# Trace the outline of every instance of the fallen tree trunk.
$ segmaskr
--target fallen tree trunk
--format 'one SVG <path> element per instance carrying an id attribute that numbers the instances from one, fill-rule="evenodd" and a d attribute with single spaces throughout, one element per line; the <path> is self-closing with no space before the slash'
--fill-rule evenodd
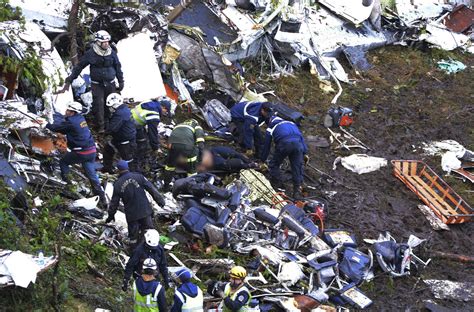
<path id="1" fill-rule="evenodd" d="M 460 255 L 451 253 L 447 253 L 438 251 L 432 251 L 431 254 L 432 257 L 450 260 L 465 263 L 474 263 L 474 257 L 465 255 Z"/>

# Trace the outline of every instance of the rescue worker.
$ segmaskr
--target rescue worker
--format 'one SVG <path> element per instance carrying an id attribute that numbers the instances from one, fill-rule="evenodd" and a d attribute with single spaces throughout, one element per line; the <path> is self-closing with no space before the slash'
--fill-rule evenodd
<path id="1" fill-rule="evenodd" d="M 179 286 L 176 288 L 174 296 L 174 302 L 170 312 L 202 312 L 204 303 L 202 290 L 196 285 L 190 281 L 192 276 L 191 270 L 184 268 L 176 272 L 176 279 Z"/>
<path id="2" fill-rule="evenodd" d="M 124 80 L 120 62 L 116 53 L 112 48 L 110 44 L 111 38 L 110 34 L 106 30 L 101 30 L 95 33 L 95 41 L 90 49 L 86 51 L 77 64 L 73 69 L 71 74 L 65 80 L 65 85 L 61 92 L 68 90 L 73 80 L 77 78 L 85 67 L 90 65 L 90 70 L 91 84 L 93 99 L 92 109 L 95 120 L 94 121 L 95 130 L 104 133 L 109 116 L 109 112 L 105 109 L 105 103 L 108 95 L 117 91 L 120 92 L 124 87 Z M 115 81 L 116 77 L 118 81 L 118 88 L 116 88 Z"/>
<path id="3" fill-rule="evenodd" d="M 261 160 L 265 162 L 269 156 L 272 140 L 275 142 L 275 149 L 269 164 L 269 169 L 271 177 L 271 183 L 276 187 L 282 187 L 281 179 L 280 166 L 287 156 L 290 162 L 293 185 L 293 198 L 298 200 L 301 196 L 301 188 L 303 181 L 303 164 L 310 159 L 306 154 L 308 150 L 302 134 L 296 124 L 290 121 L 285 120 L 277 116 L 272 116 L 268 123 Z"/>
<path id="4" fill-rule="evenodd" d="M 95 168 L 96 152 L 96 146 L 90 130 L 85 119 L 81 114 L 83 108 L 81 104 L 77 102 L 70 102 L 67 107 L 64 120 L 58 123 L 48 123 L 45 127 L 52 131 L 61 133 L 66 135 L 68 148 L 71 152 L 68 152 L 60 159 L 59 164 L 61 172 L 61 178 L 68 183 L 70 182 L 68 175 L 70 171 L 70 166 L 76 164 L 82 164 L 85 173 L 90 182 L 93 193 L 99 196 L 102 205 L 106 205 L 106 200 L 104 191 L 101 185 Z"/>
<path id="5" fill-rule="evenodd" d="M 143 263 L 142 270 L 142 274 L 134 281 L 133 285 L 134 311 L 139 312 L 168 311 L 168 307 L 166 302 L 165 291 L 160 282 L 155 279 L 155 272 L 157 268 L 157 264 L 155 260 L 151 258 L 147 258 Z"/>
<path id="6" fill-rule="evenodd" d="M 177 166 L 182 167 L 187 173 L 190 176 L 196 173 L 196 165 L 200 158 L 204 145 L 204 132 L 202 128 L 195 119 L 189 119 L 180 124 L 177 125 L 172 131 L 168 141 L 169 147 L 169 151 L 166 164 L 163 178 L 164 180 L 164 188 L 168 189 Z"/>
<path id="7" fill-rule="evenodd" d="M 259 102 L 239 102 L 232 107 L 230 111 L 231 113 L 231 132 L 236 139 L 240 146 L 246 150 L 245 154 L 249 157 L 253 155 L 257 158 L 260 158 L 261 146 L 263 140 L 259 125 L 270 117 L 272 111 L 270 103 L 266 102 L 265 103 Z"/>
<path id="8" fill-rule="evenodd" d="M 104 167 L 102 171 L 112 173 L 113 171 L 113 159 L 116 152 L 120 155 L 121 159 L 127 162 L 132 171 L 135 171 L 135 167 L 133 162 L 136 146 L 135 140 L 136 136 L 136 128 L 131 116 L 131 112 L 127 105 L 123 103 L 123 99 L 121 95 L 117 93 L 111 93 L 107 98 L 106 105 L 111 112 L 112 113 L 111 118 L 105 133 L 112 136 L 112 140 L 107 142 L 104 148 Z"/>
<path id="9" fill-rule="evenodd" d="M 223 312 L 250 311 L 252 310 L 249 305 L 251 300 L 251 294 L 249 290 L 246 286 L 244 280 L 247 275 L 246 269 L 240 266 L 235 266 L 229 271 L 230 277 L 230 282 L 226 284 L 223 290 L 219 289 L 215 294 L 224 299 L 220 305 Z"/>
<path id="10" fill-rule="evenodd" d="M 171 116 L 172 108 L 171 102 L 165 98 L 158 100 L 145 101 L 134 107 L 131 111 L 137 130 L 136 136 L 137 148 L 136 157 L 140 168 L 143 169 L 145 156 L 148 154 L 148 149 L 147 138 L 153 154 L 157 154 L 160 150 L 160 146 L 158 130 L 158 126 L 161 120 L 162 116 Z"/>
<path id="11" fill-rule="evenodd" d="M 139 276 L 141 272 L 142 265 L 145 259 L 150 258 L 154 259 L 157 264 L 162 277 L 162 284 L 167 290 L 169 287 L 169 276 L 167 266 L 167 261 L 164 249 L 160 244 L 159 246 L 160 237 L 159 233 L 154 229 L 148 229 L 144 235 L 145 241 L 139 244 L 132 253 L 126 265 L 125 270 L 122 289 L 126 291 L 128 287 L 128 283 L 132 275 Z M 157 272 L 155 272 L 155 276 L 157 276 Z"/>
<path id="12" fill-rule="evenodd" d="M 238 152 L 231 147 L 223 146 L 216 146 L 209 149 L 204 150 L 202 156 L 202 160 L 197 168 L 199 172 L 204 172 L 216 170 L 220 171 L 229 172 L 238 172 L 242 169 L 257 168 L 258 164 L 249 160 L 246 156 Z"/>
<path id="13" fill-rule="evenodd" d="M 165 201 L 153 184 L 149 181 L 140 173 L 132 172 L 128 171 L 128 162 L 121 160 L 116 164 L 120 174 L 116 182 L 115 180 L 112 198 L 109 205 L 107 223 L 113 220 L 119 204 L 120 200 L 122 200 L 128 227 L 128 234 L 131 246 L 135 247 L 138 241 L 140 232 L 143 233 L 148 229 L 154 228 L 153 219 L 153 211 L 146 195 L 145 190 L 150 194 L 159 206 L 165 206 Z"/>

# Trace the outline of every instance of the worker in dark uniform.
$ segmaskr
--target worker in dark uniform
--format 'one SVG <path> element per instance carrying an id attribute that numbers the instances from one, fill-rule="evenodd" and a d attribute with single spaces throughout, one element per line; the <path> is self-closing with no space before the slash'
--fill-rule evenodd
<path id="1" fill-rule="evenodd" d="M 148 155 L 148 142 L 153 154 L 156 157 L 160 149 L 160 146 L 158 130 L 158 126 L 161 120 L 162 116 L 167 116 L 171 117 L 172 111 L 172 105 L 170 100 L 164 98 L 160 100 L 145 101 L 136 106 L 131 110 L 133 119 L 135 123 L 137 130 L 136 138 L 137 146 L 136 156 L 139 168 L 143 170 L 145 162 L 146 155 Z"/>
<path id="2" fill-rule="evenodd" d="M 306 155 L 308 150 L 302 134 L 296 124 L 290 121 L 285 120 L 277 116 L 272 116 L 269 121 L 264 144 L 261 160 L 266 161 L 270 152 L 272 140 L 275 142 L 275 149 L 269 164 L 270 173 L 271 177 L 271 181 L 274 186 L 281 187 L 281 179 L 280 166 L 285 158 L 289 158 L 293 183 L 293 197 L 297 199 L 301 196 L 301 188 L 303 181 L 303 168 L 304 162 L 307 162 L 310 158 Z"/>
<path id="3" fill-rule="evenodd" d="M 249 158 L 230 147 L 224 146 L 216 146 L 209 149 L 205 149 L 202 155 L 202 159 L 197 168 L 199 172 L 216 171 L 222 171 L 230 173 L 233 172 L 238 172 L 242 169 L 257 168 L 258 164 L 255 162 L 251 162 Z"/>
<path id="4" fill-rule="evenodd" d="M 47 124 L 45 127 L 52 131 L 61 133 L 66 135 L 69 152 L 64 155 L 59 162 L 61 172 L 61 176 L 64 181 L 69 182 L 68 174 L 70 170 L 70 166 L 74 164 L 82 164 L 85 173 L 90 182 L 93 193 L 99 196 L 102 205 L 106 205 L 106 200 L 104 191 L 101 185 L 97 174 L 95 165 L 96 153 L 96 146 L 90 130 L 84 117 L 80 114 L 83 108 L 81 104 L 77 102 L 72 102 L 67 106 L 65 119 L 59 123 Z"/>
<path id="5" fill-rule="evenodd" d="M 90 49 L 82 56 L 77 65 L 73 68 L 72 72 L 65 80 L 65 85 L 62 91 L 66 91 L 69 87 L 74 79 L 78 77 L 81 72 L 86 66 L 90 65 L 90 74 L 92 86 L 93 104 L 92 109 L 95 120 L 94 121 L 95 130 L 99 132 L 104 132 L 109 118 L 109 114 L 105 107 L 106 100 L 109 94 L 122 90 L 124 86 L 124 80 L 120 62 L 116 53 L 110 45 L 111 36 L 107 31 L 101 30 L 95 34 L 95 41 Z M 115 78 L 117 78 L 119 86 L 116 89 Z"/>
<path id="6" fill-rule="evenodd" d="M 178 125 L 172 131 L 168 141 L 169 147 L 169 151 L 163 179 L 164 179 L 164 185 L 165 189 L 168 188 L 177 166 L 178 166 L 185 170 L 189 176 L 190 176 L 196 173 L 196 166 L 198 161 L 200 161 L 200 156 L 204 146 L 204 131 L 197 121 L 193 119 L 189 119 Z"/>
<path id="7" fill-rule="evenodd" d="M 252 102 L 241 102 L 234 105 L 231 109 L 231 130 L 238 143 L 246 150 L 246 156 L 250 156 L 255 155 L 256 158 L 260 158 L 261 147 L 263 140 L 259 125 L 270 117 L 272 111 L 270 103 Z"/>
<path id="8" fill-rule="evenodd" d="M 105 135 L 112 135 L 112 140 L 107 142 L 104 149 L 104 167 L 102 171 L 112 173 L 113 171 L 113 159 L 116 152 L 120 155 L 121 159 L 127 162 L 131 171 L 136 171 L 133 160 L 136 148 L 136 128 L 130 110 L 127 105 L 123 103 L 123 99 L 121 95 L 117 93 L 112 93 L 107 98 L 106 104 L 109 110 L 112 112 L 110 121 L 106 130 Z"/>
<path id="9" fill-rule="evenodd" d="M 117 167 L 119 171 L 119 177 L 114 184 L 113 195 L 109 206 L 108 217 L 106 223 L 112 221 L 117 210 L 121 198 L 128 226 L 128 234 L 132 248 L 135 247 L 139 238 L 139 232 L 145 232 L 145 230 L 153 228 L 153 211 L 146 195 L 145 190 L 150 194 L 159 206 L 165 206 L 165 201 L 153 184 L 145 178 L 142 174 L 128 171 L 128 163 L 122 160 L 117 163 Z"/>
<path id="10" fill-rule="evenodd" d="M 146 259 L 151 258 L 155 260 L 157 264 L 162 277 L 162 284 L 167 290 L 169 287 L 169 275 L 167 267 L 167 261 L 164 248 L 159 244 L 160 236 L 158 232 L 154 229 L 148 229 L 144 235 L 145 241 L 139 244 L 133 251 L 131 256 L 126 264 L 122 288 L 125 292 L 128 287 L 128 283 L 133 274 L 137 278 L 141 273 L 142 264 Z"/>

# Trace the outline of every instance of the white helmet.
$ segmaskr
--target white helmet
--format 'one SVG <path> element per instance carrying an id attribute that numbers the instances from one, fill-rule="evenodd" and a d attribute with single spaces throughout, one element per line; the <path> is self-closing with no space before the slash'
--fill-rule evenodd
<path id="1" fill-rule="evenodd" d="M 156 248 L 159 244 L 160 236 L 157 230 L 153 229 L 147 229 L 144 235 L 145 241 L 145 242 L 148 246 L 152 248 Z"/>
<path id="2" fill-rule="evenodd" d="M 106 102 L 106 106 L 116 109 L 123 104 L 123 98 L 120 94 L 116 93 L 110 93 L 112 94 L 108 95 Z"/>
<path id="3" fill-rule="evenodd" d="M 157 265 L 156 261 L 152 258 L 148 258 L 144 260 L 142 268 L 143 270 L 148 269 L 155 270 L 157 269 Z"/>
<path id="4" fill-rule="evenodd" d="M 111 36 L 110 35 L 107 31 L 103 30 L 100 30 L 95 33 L 95 41 L 102 42 L 106 42 L 111 40 Z"/>
<path id="5" fill-rule="evenodd" d="M 67 107 L 67 110 L 70 110 L 78 113 L 82 113 L 83 107 L 81 103 L 77 102 L 70 102 Z"/>

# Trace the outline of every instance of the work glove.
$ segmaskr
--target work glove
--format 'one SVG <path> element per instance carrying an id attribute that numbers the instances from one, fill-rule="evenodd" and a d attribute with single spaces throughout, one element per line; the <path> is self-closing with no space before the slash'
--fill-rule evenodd
<path id="1" fill-rule="evenodd" d="M 262 163 L 261 165 L 260 163 L 260 171 L 265 172 L 267 172 L 269 169 L 268 165 L 266 163 Z"/>
<path id="2" fill-rule="evenodd" d="M 245 152 L 245 156 L 249 158 L 253 157 L 254 153 L 252 149 L 247 149 Z"/>
<path id="3" fill-rule="evenodd" d="M 311 158 L 307 155 L 304 155 L 304 165 L 307 165 L 309 163 L 310 159 Z"/>
<path id="4" fill-rule="evenodd" d="M 225 296 L 223 290 L 220 289 L 216 291 L 215 294 L 217 297 L 224 298 Z"/>
<path id="5" fill-rule="evenodd" d="M 119 87 L 118 85 L 117 91 L 120 92 L 123 90 L 124 86 L 124 82 L 122 81 L 120 82 L 119 83 Z"/>
<path id="6" fill-rule="evenodd" d="M 105 223 L 110 223 L 111 221 L 115 221 L 114 215 L 113 214 L 109 214 L 106 220 L 105 219 Z"/>
<path id="7" fill-rule="evenodd" d="M 166 203 L 164 197 L 161 196 L 157 202 L 157 203 L 160 207 L 164 207 Z"/>
<path id="8" fill-rule="evenodd" d="M 128 280 L 126 279 L 123 280 L 122 290 L 125 292 L 127 291 L 128 287 Z"/>

